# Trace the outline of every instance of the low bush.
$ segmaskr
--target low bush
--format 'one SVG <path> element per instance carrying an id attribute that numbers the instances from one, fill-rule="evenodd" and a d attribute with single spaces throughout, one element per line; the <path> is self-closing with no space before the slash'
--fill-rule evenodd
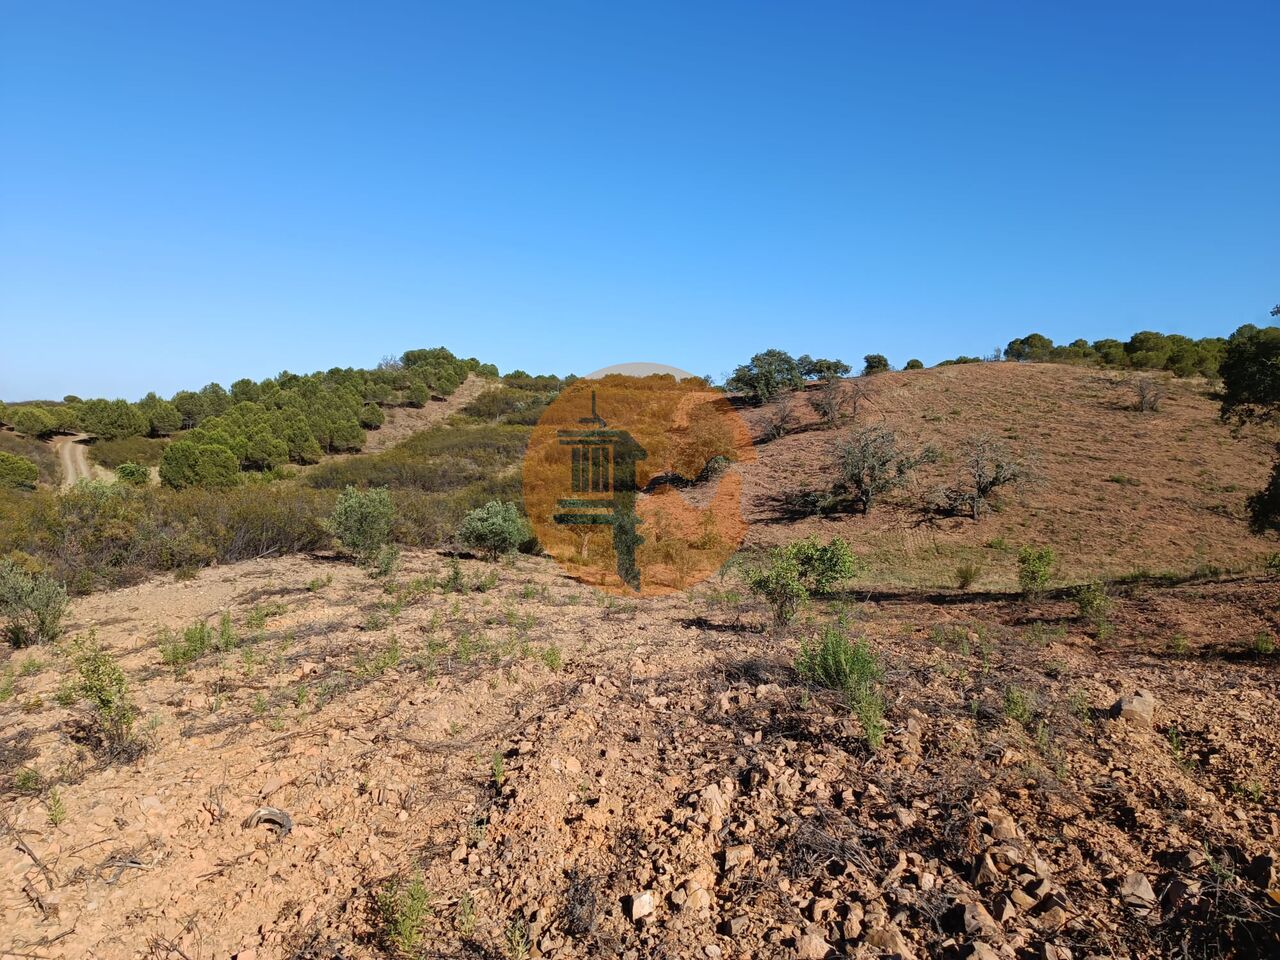
<path id="1" fill-rule="evenodd" d="M 1029 598 L 1036 598 L 1042 595 L 1052 581 L 1057 561 L 1055 552 L 1050 547 L 1037 547 L 1027 546 L 1020 550 L 1018 556 L 1018 580 L 1023 593 Z"/>
<path id="2" fill-rule="evenodd" d="M 328 522 L 328 527 L 344 549 L 364 562 L 371 561 L 390 540 L 395 511 L 389 492 L 384 488 L 361 490 L 349 486 L 339 496 Z"/>
<path id="3" fill-rule="evenodd" d="M 1111 605 L 1111 599 L 1104 583 L 1100 581 L 1093 581 L 1076 587 L 1073 593 L 1080 617 L 1101 631 L 1106 628 Z"/>
<path id="4" fill-rule="evenodd" d="M 95 635 L 91 632 L 87 637 L 77 639 L 71 646 L 71 654 L 77 673 L 75 695 L 90 707 L 89 730 L 101 751 L 113 756 L 129 752 L 136 746 L 133 736 L 133 727 L 139 712 L 131 697 L 126 677 L 114 657 L 97 643 Z"/>
<path id="5" fill-rule="evenodd" d="M 784 625 L 792 620 L 799 609 L 814 593 L 825 593 L 839 583 L 856 575 L 865 568 L 864 562 L 853 553 L 848 543 L 838 537 L 824 545 L 815 538 L 807 538 L 770 551 L 764 563 L 746 571 L 747 587 L 771 606 L 776 624 Z"/>
<path id="6" fill-rule="evenodd" d="M 28 458 L 0 451 L 0 488 L 19 489 L 35 489 L 39 475 L 39 469 L 36 463 Z"/>
<path id="7" fill-rule="evenodd" d="M 126 463 L 138 464 L 145 467 L 158 466 L 165 449 L 170 441 L 166 439 L 157 439 L 142 437 L 131 437 L 115 440 L 98 440 L 88 446 L 88 455 L 95 462 L 110 469 L 114 469 Z"/>
<path id="8" fill-rule="evenodd" d="M 885 672 L 879 660 L 863 638 L 853 643 L 836 627 L 825 626 L 816 643 L 803 643 L 796 660 L 796 670 L 804 679 L 842 694 L 862 725 L 869 744 L 876 750 L 884 743 L 884 699 L 879 686 Z"/>
<path id="9" fill-rule="evenodd" d="M 983 574 L 983 568 L 979 563 L 967 562 L 957 566 L 955 570 L 955 579 L 958 589 L 967 590 L 979 580 Z"/>
<path id="10" fill-rule="evenodd" d="M 459 528 L 458 539 L 463 545 L 479 551 L 491 560 L 495 560 L 502 555 L 516 551 L 531 535 L 530 527 L 515 503 L 492 501 L 468 513 Z"/>
<path id="11" fill-rule="evenodd" d="M 146 486 L 150 479 L 150 472 L 147 467 L 137 463 L 127 462 L 121 464 L 114 469 L 118 481 L 136 486 Z"/>
<path id="12" fill-rule="evenodd" d="M 5 621 L 5 631 L 10 643 L 15 646 L 54 641 L 61 634 L 61 623 L 67 607 L 67 592 L 62 585 L 47 575 L 29 572 L 10 559 L 0 560 L 0 617 Z"/>

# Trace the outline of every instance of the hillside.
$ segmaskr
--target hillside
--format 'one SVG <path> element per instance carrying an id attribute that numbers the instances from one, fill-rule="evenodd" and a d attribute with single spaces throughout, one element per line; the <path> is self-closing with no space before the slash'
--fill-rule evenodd
<path id="1" fill-rule="evenodd" d="M 517 555 L 495 564 L 437 549 L 405 548 L 399 569 L 380 579 L 325 550 L 191 569 L 72 600 L 67 637 L 92 640 L 118 664 L 138 711 L 133 740 L 114 753 L 101 745 L 87 705 L 73 694 L 73 645 L 4 650 L 0 676 L 0 876 L 0 949 L 30 957 L 285 960 L 352 958 L 901 958 L 1272 957 L 1280 954 L 1280 578 L 1263 563 L 1276 541 L 1247 535 L 1242 504 L 1270 469 L 1270 436 L 1259 427 L 1233 438 L 1201 381 L 1174 381 L 1159 412 L 1136 413 L 1122 375 L 1066 366 L 975 364 L 860 378 L 859 425 L 887 424 L 912 446 L 936 443 L 943 456 L 865 515 L 780 519 L 777 496 L 824 481 L 835 444 L 855 427 L 822 428 L 806 403 L 794 402 L 792 430 L 743 465 L 748 550 L 690 593 L 639 599 L 610 598 L 570 579 L 548 558 Z M 334 482 L 365 474 L 422 484 L 466 461 L 484 483 L 505 482 L 528 429 L 495 421 L 435 426 L 392 449 L 334 462 Z M 781 627 L 739 576 L 758 548 L 812 534 L 847 537 L 871 568 Z M 954 476 L 963 440 L 991 431 L 1036 464 L 1036 481 L 1001 496 L 999 510 L 977 522 L 928 512 L 929 490 Z M 883 728 L 799 668 L 821 636 L 854 639 L 877 666 Z M 1013 590 L 1017 547 L 1050 544 L 1062 559 L 1053 590 L 1029 599 Z M 1108 577 L 1109 608 L 1089 616 L 1068 587 Z M 954 568 L 969 560 L 983 566 L 977 584 L 957 590 Z M 777 405 L 739 411 L 760 435 Z M 413 514 L 424 530 L 440 518 Z"/>
<path id="2" fill-rule="evenodd" d="M 872 579 L 895 584 L 939 586 L 951 584 L 956 566 L 972 560 L 987 571 L 980 585 L 1009 587 L 1018 546 L 1050 545 L 1061 555 L 1063 579 L 1076 581 L 1141 573 L 1187 573 L 1198 567 L 1249 568 L 1277 545 L 1248 534 L 1245 498 L 1264 485 L 1273 457 L 1274 432 L 1253 428 L 1237 438 L 1218 416 L 1218 405 L 1201 379 L 1167 380 L 1168 396 L 1156 413 L 1133 410 L 1135 375 L 1055 364 L 979 363 L 882 374 L 846 382 L 845 391 L 866 390 L 858 409 L 858 426 L 884 425 L 898 432 L 908 446 L 936 445 L 943 452 L 941 461 L 921 468 L 906 489 L 891 491 L 868 516 L 782 520 L 773 499 L 781 492 L 812 487 L 831 477 L 834 449 L 850 428 L 819 429 L 819 419 L 806 402 L 792 402 L 795 432 L 759 447 L 757 460 L 745 468 L 748 517 L 753 524 L 750 542 L 767 545 L 811 534 L 844 536 L 874 560 Z M 932 516 L 926 508 L 931 489 L 961 475 L 964 441 L 980 434 L 991 435 L 1034 463 L 1035 480 L 1001 497 L 1000 510 L 978 521 Z M 776 404 L 743 412 L 758 434 L 776 411 Z"/>

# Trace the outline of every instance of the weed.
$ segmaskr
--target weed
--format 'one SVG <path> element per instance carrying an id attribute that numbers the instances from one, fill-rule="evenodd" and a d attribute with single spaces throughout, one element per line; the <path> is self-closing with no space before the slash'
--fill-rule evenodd
<path id="1" fill-rule="evenodd" d="M 559 671 L 562 666 L 562 655 L 559 647 L 553 643 L 542 649 L 541 658 L 544 664 L 552 671 Z"/>
<path id="2" fill-rule="evenodd" d="M 500 791 L 504 783 L 506 774 L 505 769 L 505 762 L 503 754 L 500 750 L 495 749 L 492 754 L 491 759 L 491 775 L 496 788 Z"/>
<path id="3" fill-rule="evenodd" d="M 1264 633 L 1260 633 L 1255 636 L 1253 643 L 1253 649 L 1255 653 L 1261 656 L 1269 656 L 1275 652 L 1276 646 L 1274 638 L 1268 634 Z"/>
<path id="4" fill-rule="evenodd" d="M 169 666 L 180 666 L 193 662 L 216 645 L 214 633 L 207 622 L 199 621 L 185 629 L 180 637 L 175 636 L 173 632 L 167 628 L 162 632 L 159 642 L 162 663 Z"/>
<path id="5" fill-rule="evenodd" d="M 1168 640 L 1169 651 L 1176 655 L 1181 656 L 1188 654 L 1190 650 L 1190 643 L 1187 637 L 1181 634 L 1176 634 Z"/>
<path id="6" fill-rule="evenodd" d="M 66 820 L 66 806 L 57 787 L 52 787 L 48 792 L 45 799 L 48 820 L 51 826 L 56 827 Z"/>
<path id="7" fill-rule="evenodd" d="M 466 586 L 461 567 L 460 561 L 455 557 L 450 559 L 448 575 L 441 584 L 442 592 L 447 593 L 460 593 L 465 592 Z"/>
<path id="8" fill-rule="evenodd" d="M 399 547 L 394 544 L 384 544 L 378 550 L 371 563 L 370 575 L 375 578 L 384 579 L 392 577 L 399 571 L 401 562 L 401 552 Z"/>
<path id="9" fill-rule="evenodd" d="M 34 768 L 22 767 L 14 776 L 14 786 L 16 790 L 25 793 L 38 793 L 43 787 L 43 778 Z"/>
<path id="10" fill-rule="evenodd" d="M 256 694 L 251 708 L 255 716 L 260 719 L 264 717 L 268 711 L 269 705 L 267 698 L 264 693 L 260 691 Z"/>
<path id="11" fill-rule="evenodd" d="M 26 677 L 32 676 L 40 672 L 46 666 L 46 662 L 39 657 L 33 656 L 23 661 L 18 670 L 19 676 Z"/>
<path id="12" fill-rule="evenodd" d="M 6 702 L 13 697 L 16 689 L 16 682 L 12 673 L 6 670 L 0 674 L 0 703 Z"/>
<path id="13" fill-rule="evenodd" d="M 1092 725 L 1092 714 L 1088 697 L 1083 691 L 1073 690 L 1068 697 L 1067 703 L 1069 712 L 1086 725 Z"/>
<path id="14" fill-rule="evenodd" d="M 975 562 L 967 562 L 957 566 L 954 572 L 955 581 L 958 589 L 967 590 L 975 584 L 983 575 L 983 567 Z"/>
<path id="15" fill-rule="evenodd" d="M 464 891 L 458 899 L 455 917 L 455 926 L 461 936 L 465 939 L 472 938 L 476 925 L 476 920 L 474 899 L 469 891 Z"/>
<path id="16" fill-rule="evenodd" d="M 528 960 L 530 949 L 529 935 L 527 928 L 522 922 L 516 921 L 508 927 L 505 934 L 506 950 L 509 960 Z"/>
<path id="17" fill-rule="evenodd" d="M 1280 552 L 1274 552 L 1267 555 L 1262 563 L 1264 568 L 1270 575 L 1280 575 Z"/>
<path id="18" fill-rule="evenodd" d="M 385 945 L 396 957 L 416 957 L 423 944 L 423 926 L 431 911 L 431 896 L 420 875 L 416 875 L 408 882 L 396 881 L 377 894 L 376 905 L 379 921 L 379 935 Z"/>
<path id="19" fill-rule="evenodd" d="M 1029 693 L 1016 686 L 1007 687 L 1004 694 L 1003 709 L 1005 716 L 1023 726 L 1028 727 L 1033 718 L 1032 698 Z"/>
<path id="20" fill-rule="evenodd" d="M 309 592 L 316 593 L 332 584 L 332 575 L 330 574 L 322 578 L 318 577 L 311 580 L 306 584 L 306 588 Z"/>

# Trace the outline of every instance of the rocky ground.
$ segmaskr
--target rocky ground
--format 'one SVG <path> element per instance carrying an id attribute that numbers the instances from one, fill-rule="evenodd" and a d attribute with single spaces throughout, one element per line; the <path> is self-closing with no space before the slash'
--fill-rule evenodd
<path id="1" fill-rule="evenodd" d="M 326 557 L 262 560 L 77 600 L 72 634 L 89 632 L 120 661 L 140 710 L 136 748 L 111 756 L 92 740 L 85 704 L 71 702 L 68 660 L 49 648 L 9 653 L 0 712 L 4 781 L 0 956 L 85 958 L 558 957 L 1265 957 L 1280 954 L 1276 852 L 1280 847 L 1280 655 L 1267 650 L 1280 631 L 1280 581 L 1257 578 L 1127 586 L 1101 632 L 1061 596 L 1030 604 L 1007 594 L 859 592 L 816 604 L 786 632 L 767 630 L 765 613 L 739 598 L 731 574 L 686 596 L 624 601 L 595 594 L 535 557 L 497 566 L 463 558 L 458 581 L 445 554 L 418 553 L 387 583 Z M 792 668 L 799 645 L 825 623 L 866 639 L 885 664 L 886 740 L 878 750 L 837 695 L 805 684 Z M 161 641 L 204 619 L 221 640 L 189 664 L 163 664 Z"/>

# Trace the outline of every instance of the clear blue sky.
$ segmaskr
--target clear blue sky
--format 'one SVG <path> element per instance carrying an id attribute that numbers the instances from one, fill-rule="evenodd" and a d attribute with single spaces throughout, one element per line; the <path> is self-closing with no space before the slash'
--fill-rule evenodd
<path id="1" fill-rule="evenodd" d="M 717 376 L 766 346 L 854 360 L 871 351 L 931 362 L 961 353 L 982 353 L 1034 329 L 1055 338 L 1123 336 L 1143 327 L 1204 336 L 1263 321 L 1280 296 L 1280 3 L 1199 2 L 605 3 L 597 2 L 82 2 L 3 0 L 0 16 L 0 398 L 124 395 L 375 361 L 385 354 L 437 344 L 511 368 L 580 373 L 614 363 L 647 359 Z"/>

